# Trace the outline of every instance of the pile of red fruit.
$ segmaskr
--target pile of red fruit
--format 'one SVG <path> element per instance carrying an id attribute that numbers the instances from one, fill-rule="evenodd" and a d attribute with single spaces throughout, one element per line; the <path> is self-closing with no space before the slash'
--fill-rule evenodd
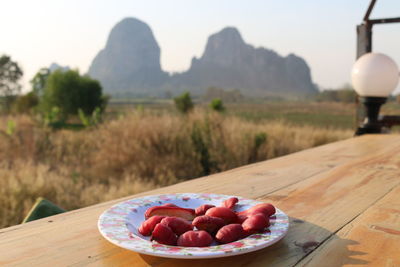
<path id="1" fill-rule="evenodd" d="M 269 226 L 269 217 L 275 213 L 275 207 L 268 203 L 259 204 L 240 212 L 234 212 L 234 206 L 239 202 L 237 198 L 233 197 L 224 201 L 221 207 L 216 207 L 213 205 L 205 204 L 195 209 L 182 208 L 170 203 L 165 204 L 161 206 L 155 206 L 148 209 L 145 214 L 146 219 L 139 228 L 139 233 L 145 236 L 151 236 L 151 239 L 166 245 L 175 245 L 189 247 L 203 247 L 210 246 L 214 239 L 218 242 L 224 244 L 232 242 L 241 239 L 258 232 L 262 232 L 265 228 Z"/>

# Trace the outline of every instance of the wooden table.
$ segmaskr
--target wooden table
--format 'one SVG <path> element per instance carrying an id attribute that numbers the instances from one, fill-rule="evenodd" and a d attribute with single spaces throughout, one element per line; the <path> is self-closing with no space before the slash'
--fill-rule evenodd
<path id="1" fill-rule="evenodd" d="M 0 265 L 31 266 L 164 266 L 295 266 L 339 266 L 343 265 L 400 266 L 400 135 L 368 135 L 322 146 L 268 161 L 246 166 L 218 174 L 185 182 L 171 186 L 66 213 L 21 225 L 0 229 Z M 275 245 L 259 251 L 242 255 L 224 258 L 204 260 L 176 260 L 143 255 L 117 247 L 104 239 L 97 230 L 97 219 L 101 213 L 112 205 L 126 199 L 153 194 L 176 192 L 204 192 L 236 195 L 271 202 L 284 211 L 290 216 L 290 228 L 286 237 Z"/>

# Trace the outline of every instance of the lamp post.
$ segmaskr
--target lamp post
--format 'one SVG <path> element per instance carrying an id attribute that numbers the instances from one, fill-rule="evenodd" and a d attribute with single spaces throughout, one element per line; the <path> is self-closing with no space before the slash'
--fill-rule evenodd
<path id="1" fill-rule="evenodd" d="M 385 103 L 387 98 L 396 86 L 392 87 L 387 83 L 395 81 L 394 74 L 390 75 L 384 72 L 379 70 L 379 66 L 387 67 L 392 66 L 391 70 L 394 71 L 393 61 L 381 54 L 372 53 L 372 40 L 373 26 L 391 23 L 400 23 L 400 17 L 369 19 L 377 0 L 371 0 L 368 8 L 363 18 L 363 22 L 357 26 L 357 61 L 353 68 L 352 77 L 353 85 L 360 97 L 360 102 L 363 103 L 365 110 L 364 120 L 354 135 L 360 135 L 366 133 L 378 133 L 382 132 L 382 127 L 390 127 L 394 125 L 400 125 L 400 116 L 387 116 L 379 117 L 379 112 L 381 105 Z M 358 108 L 357 110 L 357 118 L 359 117 Z M 397 78 L 398 81 L 398 73 Z"/>
<path id="2" fill-rule="evenodd" d="M 385 103 L 389 95 L 393 92 L 397 85 L 399 80 L 399 69 L 395 62 L 389 57 L 380 53 L 367 53 L 360 57 L 355 63 L 352 70 L 352 82 L 353 86 L 365 108 L 365 118 L 356 131 L 355 135 L 360 135 L 368 133 L 382 133 L 382 128 L 386 123 L 384 117 L 379 119 L 379 113 L 381 105 Z M 389 118 L 393 120 L 393 116 Z"/>

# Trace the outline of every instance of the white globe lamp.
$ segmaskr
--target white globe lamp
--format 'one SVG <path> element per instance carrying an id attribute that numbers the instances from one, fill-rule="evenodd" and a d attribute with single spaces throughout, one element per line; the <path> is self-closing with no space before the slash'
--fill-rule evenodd
<path id="1" fill-rule="evenodd" d="M 359 96 L 366 97 L 370 96 L 373 97 L 388 97 L 393 92 L 397 85 L 399 80 L 399 69 L 396 63 L 389 57 L 380 53 L 367 53 L 358 59 L 355 63 L 352 69 L 352 83 L 355 90 Z"/>
<path id="2" fill-rule="evenodd" d="M 380 53 L 367 53 L 359 58 L 355 63 L 352 69 L 351 77 L 353 86 L 365 108 L 365 119 L 362 125 L 357 129 L 356 134 L 357 135 L 368 133 L 382 133 L 382 123 L 379 119 L 379 113 L 381 105 L 385 103 L 388 97 L 395 89 L 399 81 L 399 69 L 396 63 L 389 57 Z"/>

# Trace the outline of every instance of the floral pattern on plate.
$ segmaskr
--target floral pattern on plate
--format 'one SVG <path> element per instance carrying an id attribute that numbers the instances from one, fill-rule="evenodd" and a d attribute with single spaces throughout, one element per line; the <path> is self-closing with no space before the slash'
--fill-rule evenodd
<path id="1" fill-rule="evenodd" d="M 165 203 L 172 203 L 181 207 L 194 209 L 203 204 L 211 204 L 216 206 L 220 206 L 222 202 L 232 196 L 216 194 L 176 193 L 178 194 L 168 194 L 148 196 L 129 200 L 120 203 L 113 206 L 102 214 L 98 221 L 98 227 L 101 234 L 112 243 L 123 248 L 135 251 L 139 253 L 163 257 L 174 258 L 213 258 L 237 255 L 261 249 L 269 246 L 277 242 L 284 237 L 288 230 L 289 224 L 288 216 L 280 210 L 276 208 L 276 214 L 270 218 L 270 227 L 265 231 L 234 242 L 222 245 L 215 243 L 208 247 L 189 247 L 169 246 L 150 241 L 150 237 L 145 237 L 138 233 L 138 229 L 140 225 L 144 220 L 144 213 L 149 207 L 161 205 Z M 235 211 L 242 211 L 262 202 L 238 197 L 239 202 L 235 207 Z"/>

